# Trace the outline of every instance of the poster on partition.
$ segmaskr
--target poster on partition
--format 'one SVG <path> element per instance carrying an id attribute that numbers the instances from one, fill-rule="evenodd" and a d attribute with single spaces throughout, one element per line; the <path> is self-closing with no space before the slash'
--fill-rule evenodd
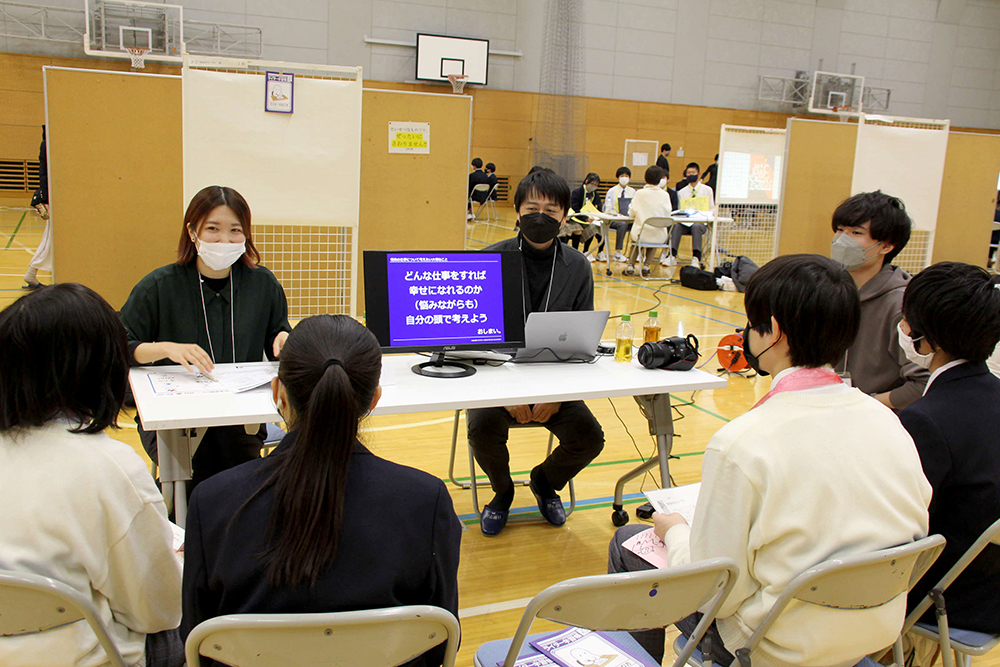
<path id="1" fill-rule="evenodd" d="M 424 122 L 409 122 L 389 121 L 388 140 L 388 153 L 430 154 L 430 123 Z"/>

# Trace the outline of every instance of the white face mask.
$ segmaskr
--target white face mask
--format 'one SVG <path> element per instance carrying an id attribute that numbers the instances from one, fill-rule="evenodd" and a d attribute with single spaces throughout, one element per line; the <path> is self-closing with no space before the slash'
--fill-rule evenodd
<path id="1" fill-rule="evenodd" d="M 914 340 L 902 331 L 901 324 L 897 324 L 897 329 L 899 344 L 907 359 L 911 362 L 925 369 L 929 369 L 931 365 L 934 355 L 933 351 L 926 354 L 921 354 L 916 351 Z"/>
<path id="2" fill-rule="evenodd" d="M 210 243 L 198 239 L 196 243 L 198 254 L 207 266 L 213 270 L 220 271 L 229 268 L 246 253 L 245 241 L 240 243 Z"/>
<path id="3" fill-rule="evenodd" d="M 665 188 L 667 184 L 667 180 L 668 179 L 664 178 L 659 182 L 659 187 L 661 188 Z"/>
<path id="4" fill-rule="evenodd" d="M 627 186 L 630 181 L 629 177 L 627 176 L 621 176 L 619 179 L 619 183 L 623 188 Z"/>

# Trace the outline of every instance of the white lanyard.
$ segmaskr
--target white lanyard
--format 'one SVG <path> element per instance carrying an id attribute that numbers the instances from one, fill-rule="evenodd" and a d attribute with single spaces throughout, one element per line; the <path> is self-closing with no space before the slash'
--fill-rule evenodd
<path id="1" fill-rule="evenodd" d="M 548 312 L 549 304 L 554 277 L 554 271 L 558 246 L 553 249 L 553 260 L 550 275 L 550 282 L 548 288 L 543 312 Z M 526 306 L 524 294 L 524 290 L 522 288 L 522 311 L 525 322 L 527 318 Z M 518 246 L 523 256 L 522 242 L 519 238 Z M 523 275 L 527 278 L 526 266 L 522 263 L 523 271 Z M 554 239 L 553 243 L 560 243 L 559 239 Z M 531 289 L 526 284 L 524 288 Z M 522 262 L 525 260 L 522 257 Z"/>
<path id="2" fill-rule="evenodd" d="M 210 353 L 213 363 L 218 363 L 214 354 L 212 342 L 203 291 L 203 286 L 204 280 L 199 271 L 198 275 L 199 281 L 198 289 L 203 309 L 203 314 L 210 351 Z M 231 326 L 233 363 L 236 363 L 235 346 L 235 338 L 234 305 L 233 276 L 231 272 L 229 277 L 230 281 L 231 295 L 230 301 L 231 313 L 231 318 L 230 320 Z"/>

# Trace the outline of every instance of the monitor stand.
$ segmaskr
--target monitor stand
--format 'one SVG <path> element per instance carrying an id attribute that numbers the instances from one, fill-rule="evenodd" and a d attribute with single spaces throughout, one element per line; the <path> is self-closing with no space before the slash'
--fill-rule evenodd
<path id="1" fill-rule="evenodd" d="M 470 365 L 449 361 L 445 361 L 445 352 L 437 352 L 431 354 L 431 361 L 415 365 L 410 368 L 416 374 L 429 377 L 444 378 L 457 378 L 470 376 L 476 373 L 476 369 Z"/>

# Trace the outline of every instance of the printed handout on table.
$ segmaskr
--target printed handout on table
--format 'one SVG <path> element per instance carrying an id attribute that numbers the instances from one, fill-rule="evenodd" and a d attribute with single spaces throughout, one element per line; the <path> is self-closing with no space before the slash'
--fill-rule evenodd
<path id="1" fill-rule="evenodd" d="M 244 367 L 240 366 L 221 368 L 217 368 L 213 374 L 220 383 L 233 393 L 241 393 L 268 384 L 277 374 L 277 370 L 271 365 L 253 365 Z"/>
<path id="2" fill-rule="evenodd" d="M 175 368 L 165 368 L 150 372 L 147 377 L 156 396 L 177 396 L 202 394 L 225 393 L 229 391 L 225 386 L 203 375 L 193 373 L 182 367 Z"/>

